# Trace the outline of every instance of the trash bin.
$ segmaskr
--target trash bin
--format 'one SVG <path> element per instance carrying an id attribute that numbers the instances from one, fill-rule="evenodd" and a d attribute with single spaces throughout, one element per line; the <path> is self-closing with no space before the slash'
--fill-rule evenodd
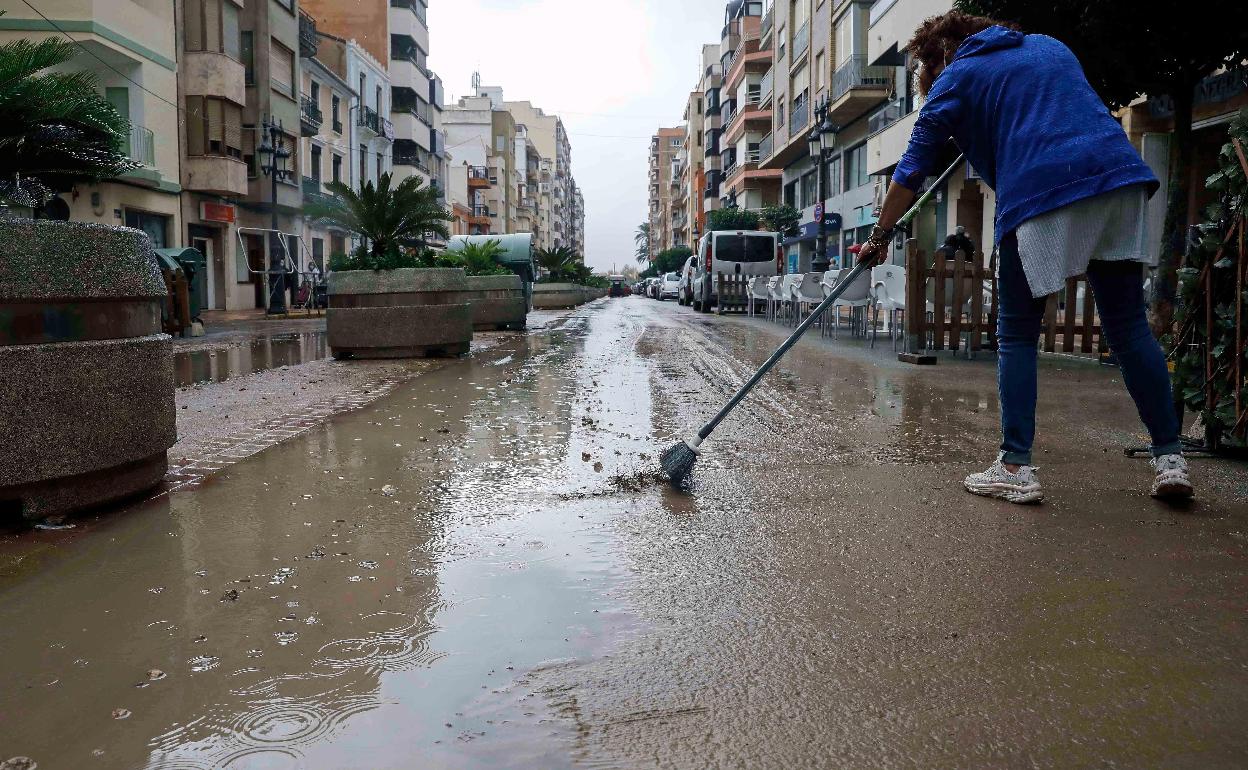
<path id="1" fill-rule="evenodd" d="M 188 247 L 159 249 L 155 251 L 161 257 L 166 257 L 175 260 L 182 270 L 188 284 L 189 302 L 189 318 L 187 322 L 199 319 L 202 308 L 207 305 L 206 289 L 207 285 L 207 261 L 205 256 L 196 249 Z"/>

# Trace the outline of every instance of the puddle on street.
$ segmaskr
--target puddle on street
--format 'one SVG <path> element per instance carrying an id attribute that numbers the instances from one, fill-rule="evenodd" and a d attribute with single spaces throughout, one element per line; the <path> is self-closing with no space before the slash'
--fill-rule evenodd
<path id="1" fill-rule="evenodd" d="M 179 351 L 174 354 L 175 381 L 178 388 L 209 382 L 222 382 L 229 379 L 285 366 L 292 366 L 329 357 L 325 332 L 308 332 L 304 333 L 260 338 L 245 344 L 222 348 Z"/>
<path id="2" fill-rule="evenodd" d="M 506 344 L 504 352 L 442 366 L 375 403 L 239 464 L 188 493 L 173 494 L 110 517 L 40 565 L 0 582 L 0 646 L 7 658 L 0 677 L 0 753 L 29 755 L 43 767 L 250 768 L 315 767 L 329 768 L 569 766 L 576 732 L 527 686 L 528 671 L 557 662 L 592 660 L 639 626 L 615 591 L 633 576 L 620 556 L 611 522 L 623 512 L 663 510 L 661 495 L 568 500 L 569 493 L 604 487 L 613 469 L 653 450 L 647 369 L 635 356 L 624 365 L 611 352 L 631 343 L 629 327 L 590 316 Z M 301 336 L 284 349 L 288 355 L 316 355 L 324 342 Z M 227 371 L 208 368 L 188 380 Z"/>

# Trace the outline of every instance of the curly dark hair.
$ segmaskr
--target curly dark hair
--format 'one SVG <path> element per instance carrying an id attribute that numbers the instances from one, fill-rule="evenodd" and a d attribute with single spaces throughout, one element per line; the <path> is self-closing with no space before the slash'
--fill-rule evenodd
<path id="1" fill-rule="evenodd" d="M 906 48 L 917 65 L 921 65 L 918 72 L 918 85 L 920 93 L 926 97 L 935 78 L 952 59 L 957 49 L 965 39 L 991 26 L 997 25 L 1010 29 L 1022 31 L 1016 24 L 968 14 L 954 9 L 944 14 L 927 18 L 919 26 Z"/>

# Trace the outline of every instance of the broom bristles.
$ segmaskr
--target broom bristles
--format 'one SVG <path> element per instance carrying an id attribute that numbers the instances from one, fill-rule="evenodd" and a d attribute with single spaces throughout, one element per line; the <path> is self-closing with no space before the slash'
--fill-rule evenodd
<path id="1" fill-rule="evenodd" d="M 660 459 L 660 467 L 672 484 L 679 485 L 689 474 L 693 468 L 698 456 L 697 452 L 689 446 L 688 442 L 682 441 L 662 453 Z"/>

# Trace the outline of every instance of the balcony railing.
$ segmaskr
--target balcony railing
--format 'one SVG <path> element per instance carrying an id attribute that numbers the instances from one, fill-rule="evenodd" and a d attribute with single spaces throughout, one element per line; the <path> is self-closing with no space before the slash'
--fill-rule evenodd
<path id="1" fill-rule="evenodd" d="M 794 104 L 791 109 L 789 133 L 793 137 L 807 125 L 809 117 L 809 100 L 804 100 L 800 103 Z"/>
<path id="2" fill-rule="evenodd" d="M 484 166 L 470 166 L 468 169 L 468 177 L 471 179 L 483 179 L 488 180 L 490 176 L 488 167 Z"/>
<path id="3" fill-rule="evenodd" d="M 302 58 L 311 58 L 316 55 L 318 47 L 318 38 L 315 21 L 312 16 L 300 9 L 299 16 L 298 30 L 299 52 Z"/>
<path id="4" fill-rule="evenodd" d="M 319 105 L 307 94 L 301 96 L 300 105 L 300 118 L 305 136 L 313 136 L 317 134 L 323 122 L 323 115 Z"/>
<path id="5" fill-rule="evenodd" d="M 761 149 L 758 148 L 754 149 L 747 149 L 745 153 L 744 160 L 745 164 L 751 164 L 756 165 L 760 162 L 761 156 Z"/>
<path id="6" fill-rule="evenodd" d="M 764 44 L 768 44 L 772 36 L 771 33 L 773 29 L 774 18 L 773 16 L 774 6 L 768 8 L 762 19 L 760 27 L 760 36 Z"/>
<path id="7" fill-rule="evenodd" d="M 474 205 L 472 208 L 472 216 L 476 218 L 487 218 L 491 216 L 491 213 L 489 207 L 484 205 Z"/>
<path id="8" fill-rule="evenodd" d="M 155 166 L 154 143 L 154 131 L 140 125 L 131 124 L 129 133 L 124 150 L 130 159 L 150 168 Z"/>
<path id="9" fill-rule="evenodd" d="M 810 27 L 809 20 L 793 33 L 793 42 L 790 56 L 792 61 L 796 61 L 800 57 L 806 52 L 809 46 L 810 38 Z"/>
<path id="10" fill-rule="evenodd" d="M 868 133 L 873 134 L 880 131 L 896 122 L 906 115 L 906 100 L 902 97 L 886 104 L 868 118 Z"/>
<path id="11" fill-rule="evenodd" d="M 886 88 L 891 84 L 894 73 L 892 67 L 886 66 L 867 66 L 865 55 L 854 55 L 833 73 L 830 98 L 835 100 L 856 88 Z"/>
<path id="12" fill-rule="evenodd" d="M 369 129 L 378 134 L 380 133 L 380 125 L 378 113 L 373 109 L 366 106 L 361 106 L 358 111 L 358 125 Z"/>
<path id="13" fill-rule="evenodd" d="M 766 102 L 772 98 L 774 78 L 774 70 L 769 70 L 761 79 L 759 85 L 759 92 L 760 102 Z"/>
<path id="14" fill-rule="evenodd" d="M 407 8 L 411 10 L 423 24 L 427 25 L 427 13 L 425 9 L 425 4 L 420 0 L 390 0 L 390 6 L 398 8 Z"/>
<path id="15" fill-rule="evenodd" d="M 760 162 L 766 161 L 773 153 L 773 146 L 774 140 L 772 134 L 768 134 L 760 141 L 758 153 L 759 152 Z"/>

